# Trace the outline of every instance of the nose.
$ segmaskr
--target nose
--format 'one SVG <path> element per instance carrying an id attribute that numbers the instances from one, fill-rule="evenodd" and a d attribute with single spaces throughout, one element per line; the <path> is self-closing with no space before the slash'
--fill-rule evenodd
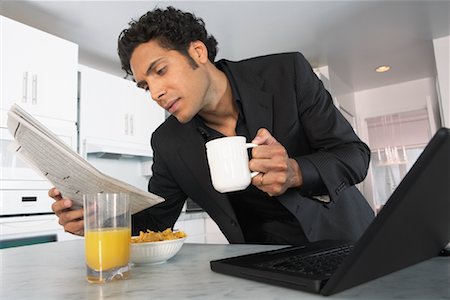
<path id="1" fill-rule="evenodd" d="M 149 89 L 150 93 L 151 96 L 154 101 L 159 101 L 167 92 L 165 89 L 159 86 L 154 85 L 152 86 L 149 85 Z"/>
<path id="2" fill-rule="evenodd" d="M 150 91 L 151 96 L 154 101 L 158 101 L 157 102 L 161 100 L 164 95 L 166 94 L 166 91 L 164 90 L 160 90 L 160 91 L 156 93 L 151 93 Z"/>
<path id="3" fill-rule="evenodd" d="M 161 91 L 157 93 L 157 100 L 161 100 L 164 95 L 166 94 L 166 90 L 159 90 Z"/>

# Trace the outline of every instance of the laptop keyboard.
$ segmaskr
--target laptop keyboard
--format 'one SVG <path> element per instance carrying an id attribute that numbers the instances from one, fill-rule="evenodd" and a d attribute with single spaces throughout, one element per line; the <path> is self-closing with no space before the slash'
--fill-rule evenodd
<path id="1" fill-rule="evenodd" d="M 308 255 L 302 254 L 289 256 L 274 260 L 256 264 L 256 266 L 269 269 L 285 271 L 311 276 L 330 277 L 332 274 L 339 266 L 352 249 L 354 245 L 350 244 L 346 244 L 339 247 L 315 253 Z"/>

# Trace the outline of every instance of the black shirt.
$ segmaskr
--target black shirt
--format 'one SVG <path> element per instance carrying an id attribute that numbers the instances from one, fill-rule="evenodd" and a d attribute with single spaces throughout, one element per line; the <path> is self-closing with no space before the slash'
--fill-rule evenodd
<path id="1" fill-rule="evenodd" d="M 244 235 L 246 243 L 273 244 L 291 244 L 293 245 L 304 244 L 307 240 L 299 222 L 275 197 L 271 197 L 266 193 L 258 189 L 254 185 L 250 184 L 245 190 L 226 194 L 233 208 Z M 250 137 L 244 114 L 241 106 L 240 97 L 232 75 L 225 66 L 219 65 L 217 67 L 225 73 L 230 83 L 233 97 L 236 102 L 238 109 L 238 119 L 235 131 L 237 135 L 246 137 L 248 143 L 255 137 Z M 197 116 L 194 119 L 198 130 L 203 136 L 206 142 L 213 139 L 223 137 L 223 134 L 205 125 L 201 117 Z"/>

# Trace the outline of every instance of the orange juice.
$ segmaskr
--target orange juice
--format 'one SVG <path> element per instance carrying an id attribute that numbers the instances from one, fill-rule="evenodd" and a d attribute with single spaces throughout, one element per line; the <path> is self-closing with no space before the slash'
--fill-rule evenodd
<path id="1" fill-rule="evenodd" d="M 127 265 L 129 261 L 130 249 L 131 232 L 130 228 L 113 228 L 111 229 L 107 228 L 105 229 L 94 230 L 85 232 L 85 248 L 86 262 L 89 268 L 95 270 L 102 271 Z"/>

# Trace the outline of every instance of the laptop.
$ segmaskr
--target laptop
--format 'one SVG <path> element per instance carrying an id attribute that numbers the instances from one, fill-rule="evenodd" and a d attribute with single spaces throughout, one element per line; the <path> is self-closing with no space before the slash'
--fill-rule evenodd
<path id="1" fill-rule="evenodd" d="M 281 286 L 324 295 L 331 295 L 428 259 L 438 255 L 450 241 L 450 129 L 442 128 L 437 131 L 415 163 L 403 179 L 379 213 L 357 242 L 351 243 L 340 241 L 320 241 L 301 246 L 291 246 L 281 249 L 210 261 L 211 269 L 216 272 Z"/>

